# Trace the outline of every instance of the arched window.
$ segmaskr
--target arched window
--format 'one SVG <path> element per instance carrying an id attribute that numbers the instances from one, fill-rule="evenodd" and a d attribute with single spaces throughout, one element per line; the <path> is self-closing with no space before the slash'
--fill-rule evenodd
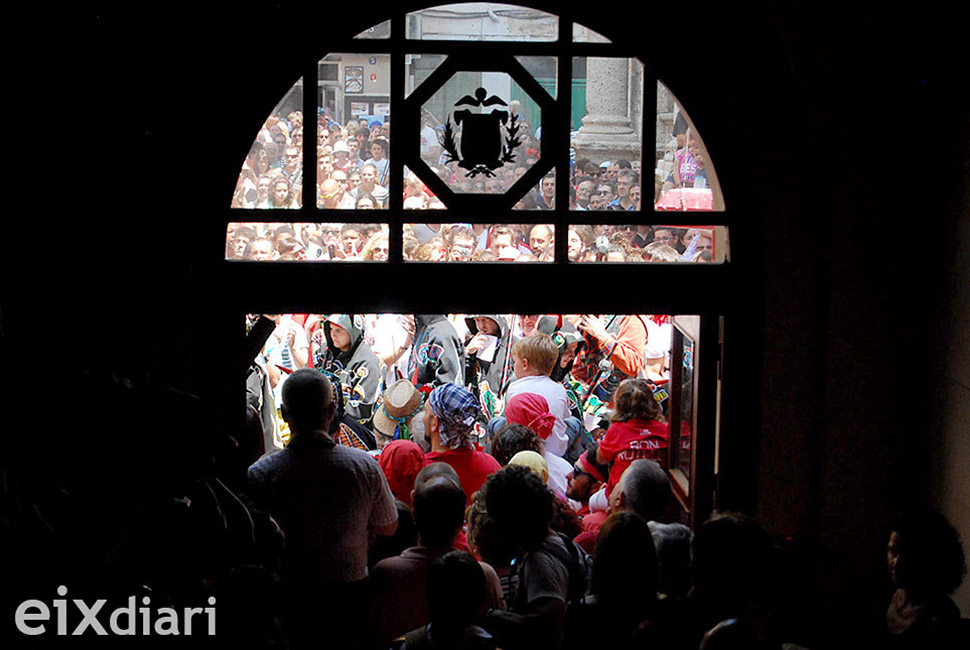
<path id="1" fill-rule="evenodd" d="M 244 161 L 227 211 L 224 272 L 243 312 L 458 313 L 554 314 L 615 313 L 655 315 L 658 323 L 670 322 L 666 386 L 672 430 L 668 468 L 687 516 L 705 516 L 715 504 L 714 481 L 720 386 L 720 333 L 731 289 L 730 214 L 709 152 L 694 122 L 658 76 L 657 66 L 631 44 L 616 43 L 569 17 L 502 3 L 464 3 L 398 13 L 353 37 L 328 34 L 325 44 L 261 126 Z"/>

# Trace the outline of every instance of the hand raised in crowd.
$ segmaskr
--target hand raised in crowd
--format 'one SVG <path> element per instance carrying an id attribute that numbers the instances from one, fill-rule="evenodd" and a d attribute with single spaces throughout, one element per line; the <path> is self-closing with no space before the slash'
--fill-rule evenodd
<path id="1" fill-rule="evenodd" d="M 474 354 L 481 351 L 487 346 L 488 340 L 488 335 L 481 333 L 477 333 L 468 344 L 465 349 L 466 354 Z"/>
<path id="2" fill-rule="evenodd" d="M 588 334 L 602 344 L 606 344 L 609 340 L 609 334 L 607 333 L 605 324 L 602 318 L 596 315 L 586 314 L 581 317 L 579 322 L 577 328 Z"/>
<path id="3" fill-rule="evenodd" d="M 408 314 L 402 320 L 402 324 L 407 334 L 405 345 L 409 346 L 413 343 L 416 326 L 414 315 Z"/>

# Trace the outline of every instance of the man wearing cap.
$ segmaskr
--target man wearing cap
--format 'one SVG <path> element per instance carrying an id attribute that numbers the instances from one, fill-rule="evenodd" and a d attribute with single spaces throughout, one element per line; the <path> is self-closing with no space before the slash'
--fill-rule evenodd
<path id="1" fill-rule="evenodd" d="M 456 384 L 449 383 L 437 387 L 430 393 L 424 409 L 423 422 L 426 436 L 431 444 L 432 451 L 426 455 L 426 463 L 444 462 L 452 466 L 458 474 L 466 496 L 466 505 L 470 505 L 472 497 L 484 483 L 488 476 L 499 470 L 501 466 L 495 458 L 474 448 L 471 437 L 475 423 L 484 420 L 484 416 L 474 395 L 466 389 Z"/>
<path id="2" fill-rule="evenodd" d="M 249 492 L 255 504 L 275 517 L 286 538 L 281 575 L 285 622 L 291 648 L 307 647 L 323 638 L 334 647 L 354 647 L 354 636 L 360 634 L 365 610 L 368 538 L 373 535 L 391 536 L 397 528 L 397 509 L 386 479 L 378 464 L 364 452 L 336 444 L 329 434 L 336 407 L 330 381 L 316 369 L 300 369 L 291 374 L 283 387 L 281 411 L 292 432 L 289 446 L 254 463 L 248 470 Z"/>

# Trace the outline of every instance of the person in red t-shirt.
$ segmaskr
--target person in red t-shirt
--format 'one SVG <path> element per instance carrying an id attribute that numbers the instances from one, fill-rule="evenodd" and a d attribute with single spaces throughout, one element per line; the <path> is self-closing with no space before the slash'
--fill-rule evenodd
<path id="1" fill-rule="evenodd" d="M 425 434 L 433 450 L 424 456 L 426 465 L 436 462 L 446 462 L 456 470 L 466 495 L 466 505 L 470 505 L 473 496 L 489 476 L 502 467 L 492 455 L 475 450 L 471 440 L 471 435 L 475 422 L 484 420 L 484 415 L 474 395 L 466 389 L 455 384 L 450 383 L 435 387 L 426 401 L 423 418 Z"/>
<path id="2" fill-rule="evenodd" d="M 648 382 L 642 379 L 627 379 L 620 383 L 615 395 L 615 413 L 611 424 L 598 449 L 597 458 L 601 463 L 613 462 L 607 482 L 606 495 L 608 499 L 623 472 L 634 460 L 641 459 L 655 460 L 663 469 L 667 467 L 666 454 L 669 438 L 668 426 Z"/>

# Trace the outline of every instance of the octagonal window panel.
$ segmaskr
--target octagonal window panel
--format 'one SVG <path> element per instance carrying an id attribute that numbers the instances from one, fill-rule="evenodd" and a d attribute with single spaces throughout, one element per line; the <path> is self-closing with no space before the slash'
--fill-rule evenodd
<path id="1" fill-rule="evenodd" d="M 539 142 L 535 134 L 539 125 L 531 123 L 527 115 L 541 116 L 541 107 L 509 74 L 500 72 L 461 71 L 449 78 L 422 107 L 426 129 L 436 130 L 437 144 L 429 137 L 430 146 L 420 152 L 422 160 L 454 193 L 503 194 L 538 161 L 541 155 Z"/>

